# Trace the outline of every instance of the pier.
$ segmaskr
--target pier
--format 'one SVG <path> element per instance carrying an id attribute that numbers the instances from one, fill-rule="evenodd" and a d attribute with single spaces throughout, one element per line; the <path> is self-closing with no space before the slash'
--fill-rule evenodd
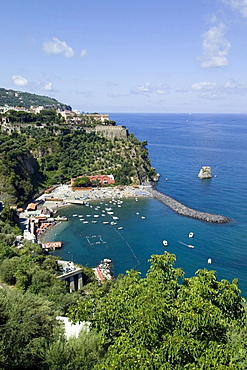
<path id="1" fill-rule="evenodd" d="M 178 214 L 188 217 L 212 223 L 226 223 L 230 221 L 230 219 L 226 217 L 221 215 L 204 212 L 198 211 L 188 207 L 177 201 L 169 196 L 162 193 L 150 187 L 149 191 L 155 199 L 159 200 L 161 202 Z"/>

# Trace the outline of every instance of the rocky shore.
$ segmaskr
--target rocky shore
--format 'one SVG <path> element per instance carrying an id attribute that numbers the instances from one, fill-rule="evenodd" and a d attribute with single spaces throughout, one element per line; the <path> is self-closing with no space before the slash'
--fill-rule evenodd
<path id="1" fill-rule="evenodd" d="M 181 215 L 211 223 L 226 223 L 230 221 L 230 219 L 226 217 L 221 215 L 198 211 L 188 207 L 179 202 L 172 198 L 150 187 L 149 190 L 153 197 L 154 198 L 158 200 L 167 206 L 175 212 Z"/>

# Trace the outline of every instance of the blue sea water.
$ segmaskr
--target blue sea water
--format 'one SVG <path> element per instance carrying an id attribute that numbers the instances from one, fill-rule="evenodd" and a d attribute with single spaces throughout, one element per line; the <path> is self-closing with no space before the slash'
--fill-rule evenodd
<path id="1" fill-rule="evenodd" d="M 112 203 L 104 204 L 94 203 L 92 207 L 78 206 L 64 208 L 58 213 L 67 215 L 69 221 L 59 225 L 46 235 L 46 240 L 63 240 L 64 246 L 57 254 L 66 259 L 72 259 L 77 263 L 91 267 L 97 265 L 102 258 L 109 258 L 113 260 L 115 274 L 124 273 L 127 269 L 136 268 L 144 274 L 149 266 L 148 260 L 152 254 L 161 254 L 165 251 L 161 240 L 168 240 L 167 251 L 177 254 L 176 266 L 184 269 L 186 277 L 193 276 L 198 269 L 205 268 L 216 270 L 218 279 L 239 279 L 239 285 L 243 296 L 247 298 L 247 163 L 247 116 L 233 114 L 123 114 L 114 113 L 109 116 L 120 125 L 124 125 L 141 141 L 147 140 L 149 153 L 152 164 L 161 175 L 157 189 L 169 195 L 190 207 L 198 210 L 225 215 L 232 220 L 227 224 L 211 224 L 177 215 L 164 205 L 153 199 L 132 199 L 124 200 L 120 207 Z M 102 224 L 102 220 L 110 221 L 110 216 L 101 217 L 104 207 L 112 207 L 119 218 L 118 225 Z M 200 168 L 208 164 L 212 169 L 214 177 L 208 180 L 201 180 L 197 178 Z M 80 217 L 73 217 L 73 214 L 82 215 L 87 224 L 80 221 Z M 194 233 L 193 239 L 188 237 L 189 231 Z M 211 266 L 207 262 L 209 257 L 213 260 Z M 98 219 L 93 217 L 97 212 L 100 216 Z M 186 246 L 193 243 L 193 249 Z M 91 223 L 92 220 L 98 220 L 98 223 Z M 102 208 L 95 211 L 97 205 Z M 120 231 L 119 226 L 123 227 Z"/>

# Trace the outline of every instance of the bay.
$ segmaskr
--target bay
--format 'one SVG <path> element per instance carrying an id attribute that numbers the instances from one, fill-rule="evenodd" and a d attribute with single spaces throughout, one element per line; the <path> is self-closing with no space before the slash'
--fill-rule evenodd
<path id="1" fill-rule="evenodd" d="M 247 230 L 247 183 L 246 179 L 247 169 L 247 116 L 234 114 L 129 114 L 111 113 L 110 119 L 115 120 L 118 125 L 124 125 L 141 141 L 147 140 L 149 153 L 152 164 L 161 175 L 156 188 L 190 207 L 202 211 L 221 214 L 230 218 L 231 222 L 227 224 L 211 224 L 177 215 L 164 205 L 153 199 L 124 199 L 120 207 L 111 203 L 107 205 L 94 203 L 92 207 L 76 206 L 64 208 L 59 213 L 68 217 L 69 221 L 59 225 L 45 236 L 47 241 L 60 240 L 64 241 L 64 246 L 57 254 L 63 258 L 73 258 L 74 262 L 91 267 L 97 265 L 102 258 L 112 258 L 115 274 L 124 273 L 127 269 L 135 268 L 145 274 L 149 266 L 148 260 L 152 254 L 160 254 L 164 252 L 163 239 L 169 241 L 166 249 L 177 256 L 176 266 L 183 268 L 187 277 L 194 275 L 197 269 L 206 268 L 216 270 L 218 279 L 239 279 L 239 285 L 243 295 L 247 298 L 247 244 L 246 240 Z M 103 215 L 97 223 L 92 223 L 89 219 L 93 220 L 97 205 L 102 208 L 112 206 L 119 219 L 117 225 L 103 224 Z M 201 180 L 197 178 L 200 168 L 208 164 L 212 169 L 214 177 L 209 180 Z M 80 222 L 80 217 L 73 217 L 73 214 L 83 215 L 88 214 L 87 223 Z M 194 236 L 191 240 L 188 236 L 189 232 L 193 232 Z M 208 258 L 212 258 L 212 265 L 207 265 Z M 194 248 L 188 248 L 187 244 L 193 244 Z"/>

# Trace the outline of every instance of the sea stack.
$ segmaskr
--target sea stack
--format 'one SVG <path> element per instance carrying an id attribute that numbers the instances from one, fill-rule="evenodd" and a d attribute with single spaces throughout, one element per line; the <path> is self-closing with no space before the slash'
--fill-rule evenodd
<path id="1" fill-rule="evenodd" d="M 198 175 L 198 178 L 205 179 L 212 178 L 212 176 L 211 167 L 207 166 L 203 166 L 200 171 Z"/>

